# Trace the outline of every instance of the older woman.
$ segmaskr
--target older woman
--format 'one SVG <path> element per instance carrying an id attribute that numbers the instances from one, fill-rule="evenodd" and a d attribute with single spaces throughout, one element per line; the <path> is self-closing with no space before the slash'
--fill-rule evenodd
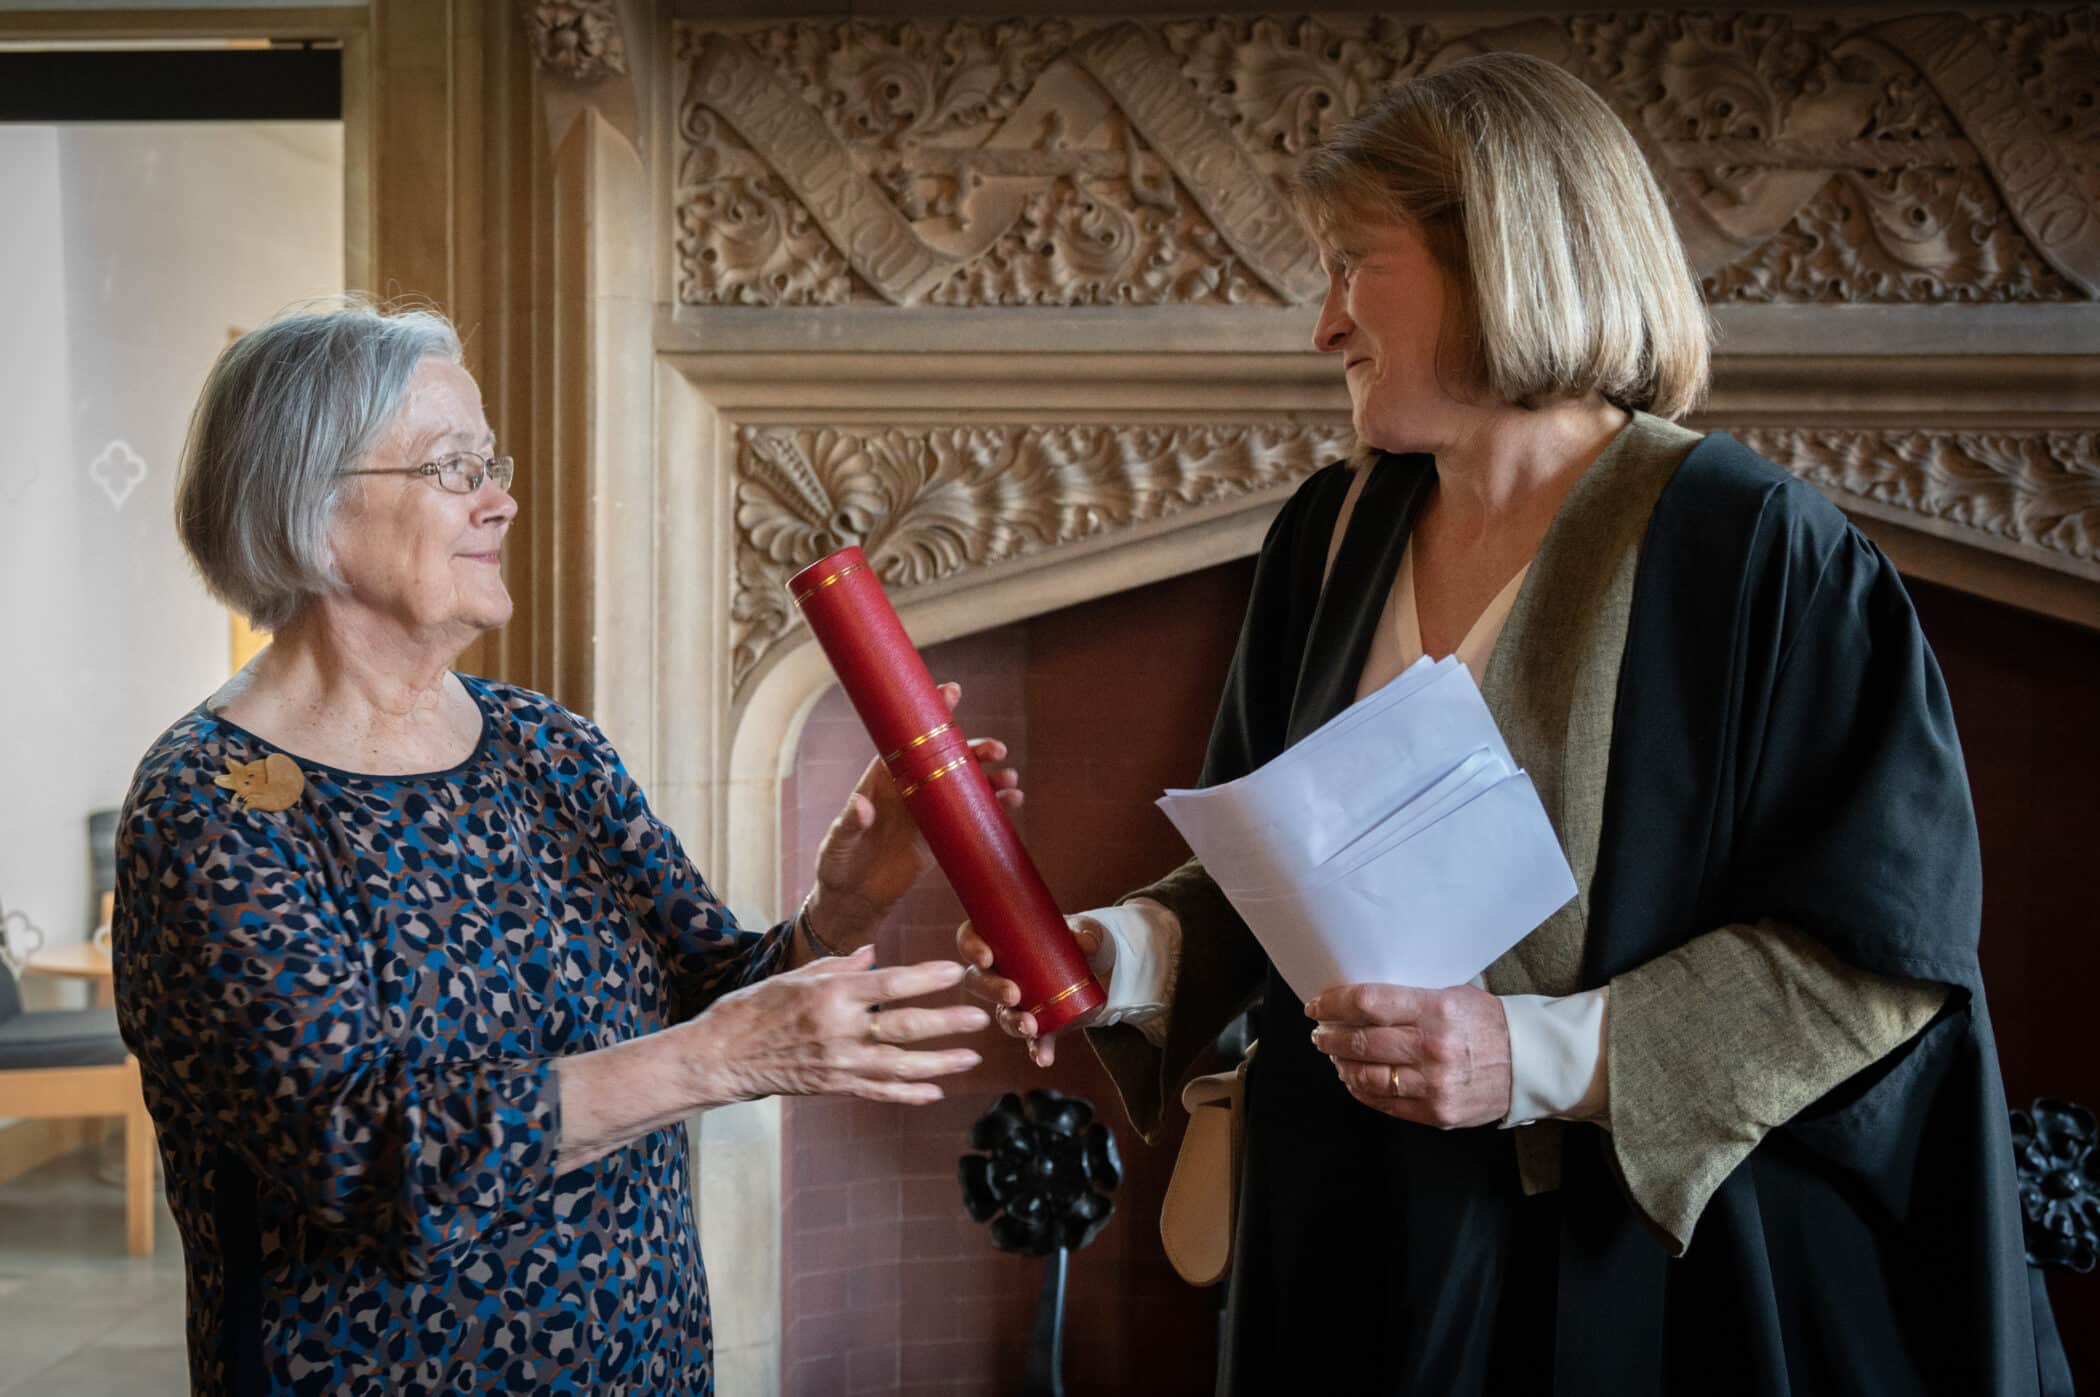
<path id="1" fill-rule="evenodd" d="M 878 763 L 824 838 L 814 889 L 791 924 L 740 932 L 595 726 L 539 694 L 452 672 L 462 647 L 512 614 L 499 559 L 518 507 L 452 327 L 435 315 L 349 308 L 284 317 L 236 342 L 215 366 L 196 411 L 177 504 L 180 534 L 211 590 L 275 636 L 243 673 L 164 733 L 140 763 L 123 817 L 115 930 L 121 1027 L 141 1065 L 188 1263 L 192 1386 L 198 1393 L 700 1393 L 712 1390 L 709 1298 L 695 1239 L 685 1117 L 776 1093 L 846 1093 L 889 1102 L 930 1102 L 977 1054 L 913 1046 L 987 1023 L 977 1007 L 894 1007 L 960 979 L 950 962 L 874 970 L 868 946 L 878 920 L 930 863 Z M 1014 773 L 1000 771 L 1002 799 L 1019 800 Z M 977 743 L 980 761 L 1003 759 L 1000 743 Z"/>
<path id="2" fill-rule="evenodd" d="M 1247 1151 L 1231 1266 L 1225 1392 L 2032 1392 L 2037 1369 L 2005 1112 L 1977 963 L 1979 859 L 1964 770 L 1940 677 L 1893 567 L 1819 495 L 1732 441 L 1675 425 L 1707 387 L 1709 325 L 1661 194 L 1625 128 L 1583 84 L 1539 59 L 1491 54 L 1380 95 L 1305 162 L 1298 187 L 1331 278 L 1314 343 L 1339 361 L 1366 456 L 1319 472 L 1287 504 L 1268 535 L 1202 779 L 1221 783 L 1255 768 L 1424 654 L 1464 659 L 1539 793 L 1578 879 L 1577 897 L 1469 986 L 1335 985 L 1302 1004 L 1198 864 L 1076 921 L 1109 979 L 1110 1003 L 1090 1035 L 1145 1132 L 1194 1055 L 1250 1003 L 1261 1042 L 1246 1077 Z M 1019 1001 L 967 927 L 960 940 L 995 1005 Z M 1010 1031 L 1033 1036 L 1028 1015 L 1001 1008 Z"/>

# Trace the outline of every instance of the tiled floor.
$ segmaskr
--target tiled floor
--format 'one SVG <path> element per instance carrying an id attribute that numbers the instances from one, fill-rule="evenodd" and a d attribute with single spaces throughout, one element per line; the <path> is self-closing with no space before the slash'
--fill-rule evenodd
<path id="1" fill-rule="evenodd" d="M 0 1186 L 0 1397 L 182 1397 L 189 1392 L 184 1337 L 184 1285 L 179 1237 L 163 1202 L 158 1211 L 155 1256 L 133 1259 L 124 1251 L 124 1201 L 121 1185 L 97 1177 L 97 1158 L 85 1152 L 58 1160 Z"/>

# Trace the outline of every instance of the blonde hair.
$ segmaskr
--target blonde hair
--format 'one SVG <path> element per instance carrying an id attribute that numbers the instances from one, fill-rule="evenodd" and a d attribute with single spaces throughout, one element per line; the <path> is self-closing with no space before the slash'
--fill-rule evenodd
<path id="1" fill-rule="evenodd" d="M 1300 210 L 1323 244 L 1368 221 L 1396 218 L 1418 230 L 1460 294 L 1458 335 L 1446 331 L 1444 351 L 1463 381 L 1497 400 L 1529 408 L 1597 392 L 1620 406 L 1678 419 L 1702 401 L 1709 382 L 1712 327 L 1661 189 L 1627 129 L 1599 96 L 1563 69 L 1530 55 L 1490 52 L 1385 90 L 1345 121 L 1301 163 L 1293 191 Z"/>

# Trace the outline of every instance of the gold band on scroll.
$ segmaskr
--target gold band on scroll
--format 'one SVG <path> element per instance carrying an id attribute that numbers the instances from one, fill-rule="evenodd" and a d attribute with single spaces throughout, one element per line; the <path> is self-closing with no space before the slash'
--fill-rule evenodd
<path id="1" fill-rule="evenodd" d="M 855 563 L 823 578 L 804 592 L 793 594 L 794 604 L 799 608 L 805 605 L 816 593 L 850 575 L 865 568 L 865 564 Z"/>
<path id="2" fill-rule="evenodd" d="M 942 724 L 910 740 L 893 751 L 884 755 L 881 759 L 885 766 L 891 765 L 901 756 L 950 731 L 954 728 L 953 720 Z"/>
<path id="3" fill-rule="evenodd" d="M 922 778 L 901 789 L 900 796 L 907 799 L 925 787 L 951 773 L 967 765 L 975 759 L 972 753 L 965 751 L 963 755 L 934 770 Z"/>
<path id="4" fill-rule="evenodd" d="M 1039 1015 L 1042 1011 L 1052 1007 L 1082 990 L 1087 985 L 1093 982 L 1093 976 L 1089 976 L 1075 983 L 1026 1011 L 1031 1015 Z"/>

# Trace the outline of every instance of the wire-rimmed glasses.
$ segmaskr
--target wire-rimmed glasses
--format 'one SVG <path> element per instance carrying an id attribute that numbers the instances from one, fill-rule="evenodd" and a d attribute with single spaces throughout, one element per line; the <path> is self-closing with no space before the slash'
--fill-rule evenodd
<path id="1" fill-rule="evenodd" d="M 515 476 L 514 458 L 505 455 L 487 456 L 472 452 L 456 452 L 442 458 L 411 467 L 364 469 L 342 472 L 348 476 L 399 474 L 427 477 L 448 493 L 470 495 L 478 491 L 485 478 L 493 479 L 499 488 L 508 491 Z"/>

